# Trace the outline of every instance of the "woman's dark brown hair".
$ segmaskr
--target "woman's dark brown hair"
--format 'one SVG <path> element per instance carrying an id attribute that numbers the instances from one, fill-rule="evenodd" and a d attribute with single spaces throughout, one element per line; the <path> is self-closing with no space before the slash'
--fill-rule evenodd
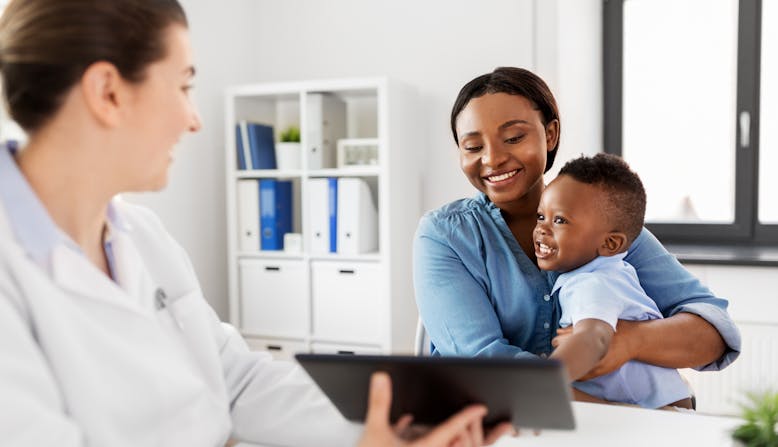
<path id="1" fill-rule="evenodd" d="M 59 110 L 67 93 L 78 81 L 89 66 L 98 61 L 110 62 L 117 68 L 123 78 L 131 82 L 139 82 L 143 80 L 148 65 L 165 57 L 165 32 L 170 24 L 188 25 L 182 6 L 175 0 L 12 0 L 0 18 L 0 71 L 2 75 L 3 95 L 11 117 L 27 132 L 38 130 Z"/>
<path id="2" fill-rule="evenodd" d="M 501 93 L 523 96 L 532 102 L 536 109 L 540 111 L 545 127 L 554 120 L 559 121 L 560 134 L 556 146 L 547 154 L 546 173 L 552 166 L 558 149 L 561 136 L 561 123 L 557 103 L 547 84 L 540 77 L 529 71 L 521 68 L 509 67 L 499 67 L 492 72 L 477 77 L 466 84 L 458 94 L 451 112 L 451 128 L 455 142 L 458 144 L 458 136 L 456 130 L 456 119 L 461 112 L 472 99 L 488 94 Z"/>

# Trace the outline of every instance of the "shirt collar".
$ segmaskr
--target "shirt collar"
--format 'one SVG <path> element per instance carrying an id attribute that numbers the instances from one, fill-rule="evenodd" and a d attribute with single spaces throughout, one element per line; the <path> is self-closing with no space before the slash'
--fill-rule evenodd
<path id="1" fill-rule="evenodd" d="M 17 240 L 33 260 L 44 268 L 49 269 L 49 261 L 52 250 L 60 244 L 64 244 L 71 248 L 80 252 L 80 248 L 57 226 L 19 168 L 14 158 L 15 149 L 6 145 L 0 145 L 0 203 L 4 206 L 10 226 Z M 128 231 L 129 227 L 116 210 L 112 200 L 108 205 L 106 215 L 109 227 L 109 233 L 113 231 Z"/>
<path id="2" fill-rule="evenodd" d="M 582 273 L 589 273 L 599 269 L 607 265 L 621 262 L 626 257 L 627 251 L 610 256 L 599 256 L 587 263 L 577 268 L 567 272 L 562 273 L 557 277 L 552 290 L 552 294 L 556 292 L 570 279 L 576 275 Z"/>

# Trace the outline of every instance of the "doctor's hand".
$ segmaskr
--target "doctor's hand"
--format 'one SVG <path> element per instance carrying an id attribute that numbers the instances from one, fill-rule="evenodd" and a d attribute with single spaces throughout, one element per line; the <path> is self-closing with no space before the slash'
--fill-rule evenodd
<path id="1" fill-rule="evenodd" d="M 371 381 L 369 399 L 364 433 L 358 447 L 387 447 L 391 446 L 406 447 L 469 447 L 485 445 L 490 445 L 505 434 L 515 433 L 514 428 L 508 423 L 500 424 L 489 432 L 485 439 L 482 427 L 482 421 L 488 410 L 482 405 L 472 405 L 467 407 L 432 429 L 423 436 L 411 441 L 405 440 L 403 434 L 408 433 L 411 421 L 411 417 L 407 415 L 402 417 L 393 428 L 390 424 L 390 413 L 392 394 L 391 381 L 387 373 L 379 372 L 372 375 Z"/>
<path id="2" fill-rule="evenodd" d="M 594 368 L 578 380 L 583 381 L 611 373 L 619 368 L 627 362 L 635 358 L 633 346 L 635 341 L 635 335 L 634 328 L 641 323 L 637 321 L 618 320 L 616 330 L 612 338 L 606 354 L 598 363 Z M 573 326 L 568 326 L 570 327 L 557 329 L 557 336 L 552 339 L 552 346 L 555 348 L 564 343 L 568 336 L 572 334 Z"/>

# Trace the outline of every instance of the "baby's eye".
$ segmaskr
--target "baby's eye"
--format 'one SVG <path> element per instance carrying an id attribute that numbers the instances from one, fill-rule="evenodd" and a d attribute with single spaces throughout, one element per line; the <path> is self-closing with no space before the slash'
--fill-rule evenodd
<path id="1" fill-rule="evenodd" d="M 557 224 L 563 224 L 567 223 L 567 220 L 563 217 L 559 216 L 555 216 L 553 220 L 554 223 Z"/>
<path id="2" fill-rule="evenodd" d="M 543 215 L 539 213 L 537 215 L 537 221 L 543 221 L 545 220 L 544 215 Z"/>

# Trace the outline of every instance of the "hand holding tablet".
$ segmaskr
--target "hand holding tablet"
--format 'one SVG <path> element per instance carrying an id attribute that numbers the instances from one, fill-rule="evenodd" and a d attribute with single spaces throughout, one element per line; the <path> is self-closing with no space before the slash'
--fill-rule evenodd
<path id="1" fill-rule="evenodd" d="M 371 377 L 368 406 L 363 435 L 358 447 L 394 446 L 399 447 L 438 447 L 455 445 L 464 446 L 473 446 L 490 445 L 506 434 L 516 433 L 514 428 L 507 422 L 498 425 L 485 434 L 481 422 L 488 410 L 482 405 L 471 405 L 457 413 L 441 424 L 421 432 L 410 426 L 412 419 L 411 415 L 404 416 L 393 426 L 389 425 L 389 416 L 392 398 L 390 377 L 385 372 L 375 372 Z"/>

